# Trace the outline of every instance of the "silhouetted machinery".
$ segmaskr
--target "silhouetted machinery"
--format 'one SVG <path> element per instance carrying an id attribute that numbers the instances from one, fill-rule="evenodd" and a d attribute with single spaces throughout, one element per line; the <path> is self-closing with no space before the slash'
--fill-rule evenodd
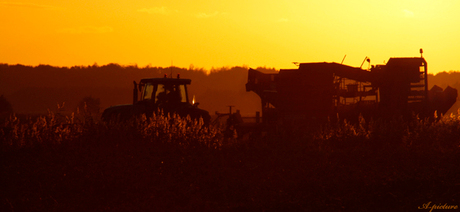
<path id="1" fill-rule="evenodd" d="M 141 114 L 145 114 L 148 116 L 160 110 L 166 113 L 174 113 L 184 117 L 189 116 L 193 119 L 202 118 L 206 126 L 210 121 L 210 116 L 208 112 L 197 107 L 198 103 L 193 102 L 191 104 L 188 97 L 187 86 L 191 83 L 191 79 L 181 79 L 178 74 L 178 78 L 167 78 L 165 74 L 165 78 L 151 78 L 143 79 L 138 83 L 134 82 L 133 97 L 133 104 L 111 106 L 103 111 L 102 118 L 105 120 L 120 119 L 125 120 Z M 139 93 L 141 94 L 139 99 Z"/>
<path id="2" fill-rule="evenodd" d="M 444 90 L 436 85 L 429 92 L 427 77 L 427 63 L 423 57 L 416 57 L 412 58 L 390 58 L 386 65 L 371 66 L 370 71 L 337 63 L 300 63 L 298 69 L 282 69 L 277 73 L 263 73 L 253 69 L 249 69 L 246 90 L 254 92 L 260 96 L 262 104 L 262 119 L 265 124 L 282 118 L 284 120 L 309 119 L 313 121 L 326 119 L 332 117 L 358 117 L 359 114 L 373 116 L 404 115 L 409 116 L 416 114 L 423 116 L 431 115 L 436 111 L 443 114 L 456 102 L 458 90 L 448 87 Z"/>

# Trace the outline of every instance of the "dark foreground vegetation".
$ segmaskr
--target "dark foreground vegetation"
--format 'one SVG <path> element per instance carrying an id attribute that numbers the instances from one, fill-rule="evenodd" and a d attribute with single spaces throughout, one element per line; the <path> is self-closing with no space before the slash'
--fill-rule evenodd
<path id="1" fill-rule="evenodd" d="M 417 119 L 410 121 L 395 119 L 384 121 L 361 120 L 355 124 L 344 122 L 330 123 L 314 130 L 304 129 L 280 130 L 249 136 L 241 140 L 225 139 L 217 128 L 203 129 L 201 123 L 172 117 L 156 116 L 152 119 L 140 118 L 135 121 L 122 124 L 100 122 L 90 116 L 74 115 L 66 117 L 51 113 L 39 118 L 19 118 L 14 116 L 4 121 L 0 129 L 1 149 L 1 168 L 0 211 L 7 211 L 198 211 L 430 211 L 417 209 L 427 203 L 460 206 L 460 119 L 456 117 L 445 118 L 435 122 Z"/>

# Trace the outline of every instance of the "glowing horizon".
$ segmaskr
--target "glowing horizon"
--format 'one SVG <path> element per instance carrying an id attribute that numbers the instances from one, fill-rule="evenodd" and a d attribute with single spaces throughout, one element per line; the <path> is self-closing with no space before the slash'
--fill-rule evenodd
<path id="1" fill-rule="evenodd" d="M 17 1 L 0 2 L 0 16 L 3 21 L 0 31 L 0 63 L 31 65 L 48 64 L 54 66 L 67 66 L 117 63 L 121 65 L 128 65 L 169 67 L 172 61 L 174 66 L 187 68 L 191 65 L 209 70 L 213 67 L 246 66 L 253 67 L 294 68 L 293 62 L 341 62 L 346 54 L 344 64 L 359 67 L 365 57 L 370 57 L 372 65 L 382 64 L 391 57 L 419 57 L 419 49 L 423 47 L 429 73 L 456 70 L 460 70 L 460 54 L 455 51 L 460 48 L 458 23 L 460 19 L 460 2 L 454 0 L 434 1 L 412 1 L 408 0 L 374 1 L 355 0 L 346 2 L 330 0 L 320 1 L 245 1 L 217 2 L 206 0 L 190 2 L 186 0 L 146 2 L 119 1 L 115 4 L 111 1 L 88 1 L 23 0 Z"/>

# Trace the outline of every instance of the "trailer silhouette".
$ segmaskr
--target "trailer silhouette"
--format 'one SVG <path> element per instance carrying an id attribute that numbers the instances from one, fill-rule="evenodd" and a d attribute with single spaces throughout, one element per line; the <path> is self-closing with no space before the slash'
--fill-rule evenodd
<path id="1" fill-rule="evenodd" d="M 458 90 L 448 87 L 444 90 L 437 86 L 433 86 L 432 90 L 428 90 L 427 63 L 423 57 L 404 57 L 402 58 L 390 58 L 386 64 L 373 66 L 368 70 L 336 63 L 300 63 L 298 69 L 282 69 L 277 73 L 263 73 L 253 69 L 249 69 L 246 90 L 254 92 L 261 98 L 262 110 L 262 122 L 268 124 L 282 120 L 286 121 L 301 120 L 319 121 L 338 116 L 347 118 L 356 117 L 361 114 L 373 117 L 378 116 L 410 116 L 414 115 L 427 116 L 431 115 L 435 112 L 444 113 L 456 102 Z"/>

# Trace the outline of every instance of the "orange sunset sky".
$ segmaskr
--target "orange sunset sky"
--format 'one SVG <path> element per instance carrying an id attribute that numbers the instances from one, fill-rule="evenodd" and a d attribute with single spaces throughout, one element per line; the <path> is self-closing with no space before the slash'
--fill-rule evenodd
<path id="1" fill-rule="evenodd" d="M 371 64 L 382 64 L 391 57 L 418 57 L 420 48 L 424 48 L 424 56 L 427 60 L 430 73 L 460 69 L 460 0 L 326 0 L 314 1 L 234 0 L 230 1 L 192 0 L 136 0 L 36 0 L 0 1 L 0 63 L 32 65 L 45 64 L 56 66 L 66 66 L 117 63 L 121 65 L 156 66 L 166 67 L 171 65 L 188 68 L 192 63 L 195 68 L 204 68 L 246 65 L 252 67 L 264 66 L 277 68 L 295 68 L 292 62 L 340 62 L 346 54 L 344 64 L 359 67 L 366 56 L 371 59 Z"/>

